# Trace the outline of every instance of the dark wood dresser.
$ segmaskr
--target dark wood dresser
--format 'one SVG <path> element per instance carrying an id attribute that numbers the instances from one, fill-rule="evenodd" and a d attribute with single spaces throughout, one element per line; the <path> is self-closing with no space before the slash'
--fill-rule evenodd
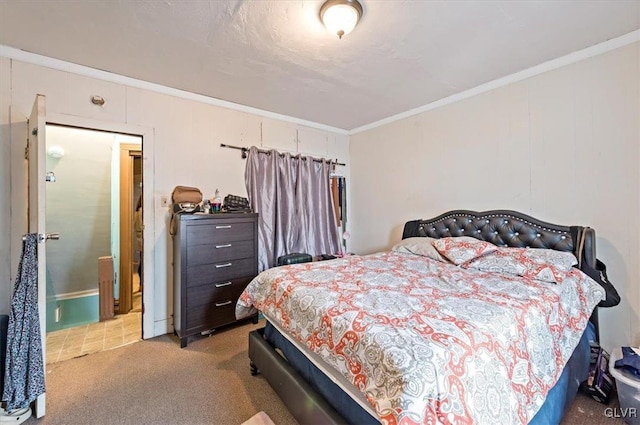
<path id="1" fill-rule="evenodd" d="M 257 213 L 220 213 L 218 214 L 183 214 L 178 217 L 177 233 L 174 238 L 174 331 L 180 339 L 182 349 L 186 347 L 189 336 L 197 334 L 235 322 L 235 306 L 240 295 L 247 285 L 257 274 L 258 267 L 257 254 Z M 257 315 L 251 318 L 257 323 Z"/>

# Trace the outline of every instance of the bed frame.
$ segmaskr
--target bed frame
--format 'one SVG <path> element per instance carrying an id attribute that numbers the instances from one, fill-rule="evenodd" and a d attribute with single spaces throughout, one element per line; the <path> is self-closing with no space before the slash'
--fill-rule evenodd
<path id="1" fill-rule="evenodd" d="M 544 248 L 572 252 L 578 257 L 576 239 L 579 230 L 585 230 L 585 242 L 582 257 L 586 263 L 593 266 L 596 262 L 595 233 L 594 229 L 577 226 L 565 226 L 548 223 L 519 212 L 508 210 L 496 210 L 481 212 L 462 210 L 454 210 L 431 219 L 410 221 L 405 224 L 402 238 L 417 237 L 427 237 L 440 238 L 454 236 L 469 236 L 492 243 L 498 246 Z M 292 414 L 301 424 L 343 424 L 348 423 L 315 389 L 300 376 L 263 336 L 264 330 L 260 329 L 249 333 L 249 356 L 252 375 L 262 374 L 279 396 Z M 597 307 L 590 320 L 595 324 L 597 334 Z"/>

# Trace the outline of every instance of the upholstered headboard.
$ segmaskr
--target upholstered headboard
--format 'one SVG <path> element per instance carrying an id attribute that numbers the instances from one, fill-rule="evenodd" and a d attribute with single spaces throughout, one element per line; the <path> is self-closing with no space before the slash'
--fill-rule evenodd
<path id="1" fill-rule="evenodd" d="M 496 210 L 480 212 L 464 210 L 454 210 L 431 219 L 410 221 L 405 224 L 402 239 L 410 237 L 430 237 L 437 238 L 461 236 L 469 236 L 492 243 L 498 246 L 544 248 L 562 251 L 571 251 L 578 257 L 576 239 L 577 231 L 580 226 L 565 226 L 548 223 L 519 212 L 508 210 Z M 588 228 L 586 232 L 583 254 L 584 261 L 591 265 L 596 263 L 595 230 Z"/>

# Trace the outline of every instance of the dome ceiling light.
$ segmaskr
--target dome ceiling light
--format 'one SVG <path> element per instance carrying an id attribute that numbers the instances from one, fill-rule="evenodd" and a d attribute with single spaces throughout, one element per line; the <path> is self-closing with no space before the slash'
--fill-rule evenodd
<path id="1" fill-rule="evenodd" d="M 341 39 L 345 35 L 350 33 L 355 27 L 363 15 L 363 10 L 362 6 L 358 0 L 327 0 L 322 6 L 320 10 L 320 18 L 323 23 L 329 32 L 336 35 Z"/>

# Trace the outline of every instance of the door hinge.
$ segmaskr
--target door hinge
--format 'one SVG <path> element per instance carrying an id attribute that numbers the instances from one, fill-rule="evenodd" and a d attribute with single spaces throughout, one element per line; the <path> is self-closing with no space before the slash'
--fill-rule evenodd
<path id="1" fill-rule="evenodd" d="M 26 148 L 25 146 L 24 154 L 24 158 L 25 160 L 29 160 L 29 153 L 28 142 Z"/>

